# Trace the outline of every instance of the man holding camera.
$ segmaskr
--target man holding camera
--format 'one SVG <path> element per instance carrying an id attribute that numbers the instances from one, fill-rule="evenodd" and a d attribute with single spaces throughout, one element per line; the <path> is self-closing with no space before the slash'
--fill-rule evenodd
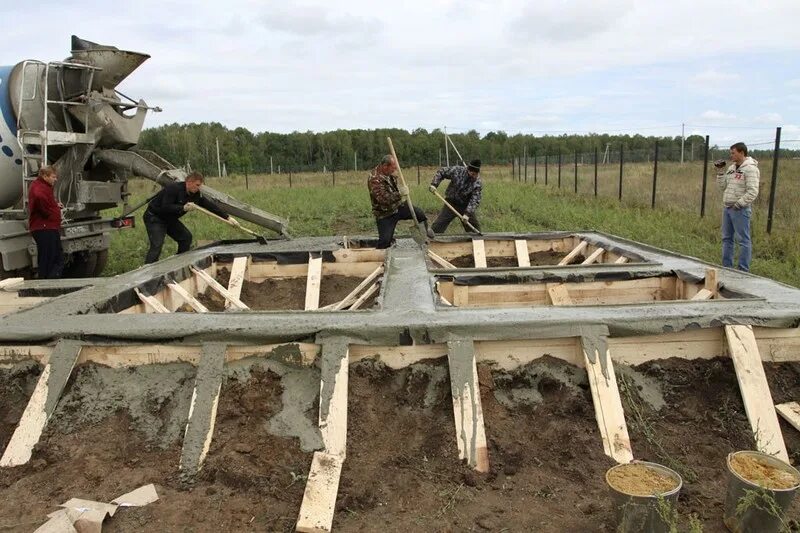
<path id="1" fill-rule="evenodd" d="M 725 169 L 727 161 L 718 159 L 714 164 L 717 169 L 717 184 L 723 195 L 722 240 L 722 263 L 724 267 L 733 268 L 734 252 L 734 238 L 739 247 L 739 254 L 738 269 L 749 273 L 752 254 L 752 249 L 750 231 L 750 222 L 752 211 L 752 204 L 757 197 L 759 190 L 760 173 L 757 161 L 751 157 L 747 156 L 748 150 L 744 143 L 738 142 L 730 146 L 730 158 L 733 163 Z"/>

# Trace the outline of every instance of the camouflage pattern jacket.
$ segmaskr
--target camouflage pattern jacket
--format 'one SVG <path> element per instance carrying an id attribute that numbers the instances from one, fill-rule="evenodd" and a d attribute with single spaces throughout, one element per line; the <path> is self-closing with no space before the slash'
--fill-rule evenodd
<path id="1" fill-rule="evenodd" d="M 377 218 L 383 218 L 395 214 L 403 201 L 399 192 L 395 176 L 381 174 L 376 167 L 369 176 L 367 183 L 369 191 L 373 214 Z"/>
<path id="2" fill-rule="evenodd" d="M 442 167 L 435 174 L 431 184 L 436 188 L 445 179 L 449 179 L 450 183 L 445 193 L 445 197 L 449 202 L 461 205 L 466 205 L 466 214 L 473 214 L 478 207 L 482 198 L 482 181 L 480 176 L 473 180 L 469 175 L 466 167 L 462 166 L 452 166 L 450 167 Z"/>

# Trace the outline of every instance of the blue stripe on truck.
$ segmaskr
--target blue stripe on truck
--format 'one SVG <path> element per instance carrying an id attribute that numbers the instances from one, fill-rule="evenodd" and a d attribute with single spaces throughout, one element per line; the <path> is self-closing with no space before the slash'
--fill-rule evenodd
<path id="1" fill-rule="evenodd" d="M 13 112 L 8 82 L 13 66 L 0 66 L 0 112 L 8 127 L 12 134 L 16 134 L 17 127 Z"/>

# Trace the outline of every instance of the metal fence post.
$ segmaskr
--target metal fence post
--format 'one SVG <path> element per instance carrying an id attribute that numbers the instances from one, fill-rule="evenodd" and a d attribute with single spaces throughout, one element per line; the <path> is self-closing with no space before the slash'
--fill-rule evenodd
<path id="1" fill-rule="evenodd" d="M 524 182 L 527 183 L 528 175 L 528 160 L 527 147 L 524 147 Z"/>
<path id="2" fill-rule="evenodd" d="M 512 181 L 514 181 L 516 180 L 515 169 L 515 159 L 512 155 L 511 163 L 512 167 Z"/>
<path id="3" fill-rule="evenodd" d="M 652 190 L 651 209 L 655 209 L 656 197 L 657 178 L 658 166 L 659 146 L 658 139 L 655 142 L 654 160 L 653 179 L 652 186 Z"/>
<path id="4" fill-rule="evenodd" d="M 559 150 L 558 155 L 558 187 L 560 190 L 561 186 L 561 175 L 562 161 L 562 157 L 561 150 Z"/>
<path id="5" fill-rule="evenodd" d="M 548 177 L 549 159 L 549 155 L 546 155 L 545 158 L 545 185 L 548 185 Z"/>
<path id="6" fill-rule="evenodd" d="M 598 150 L 596 146 L 594 154 L 594 196 L 597 197 L 598 193 Z"/>
<path id="7" fill-rule="evenodd" d="M 618 198 L 621 202 L 622 198 L 623 179 L 624 159 L 624 146 L 622 143 L 620 146 L 620 164 L 619 179 Z"/>
<path id="8" fill-rule="evenodd" d="M 771 180 L 771 185 L 769 199 L 768 217 L 767 228 L 767 233 L 771 234 L 773 219 L 778 171 L 781 134 L 781 127 L 777 127 L 776 132 L 774 153 L 773 156 L 773 164 Z"/>
<path id="9" fill-rule="evenodd" d="M 289 170 L 288 179 L 289 183 L 289 187 L 292 188 L 292 171 L 291 169 Z"/>
<path id="10" fill-rule="evenodd" d="M 538 183 L 537 182 L 537 155 L 536 151 L 534 151 L 533 158 L 534 179 L 534 184 Z"/>
<path id="11" fill-rule="evenodd" d="M 700 213 L 701 219 L 705 214 L 706 196 L 707 186 L 708 170 L 709 148 L 709 136 L 705 136 L 704 153 L 703 176 L 702 182 L 701 205 L 701 209 Z"/>
<path id="12" fill-rule="evenodd" d="M 246 168 L 245 171 L 245 180 L 246 190 L 249 190 L 249 181 L 248 172 Z"/>
<path id="13" fill-rule="evenodd" d="M 576 149 L 574 156 L 574 193 L 577 194 L 578 192 L 578 153 Z"/>
<path id="14" fill-rule="evenodd" d="M 417 167 L 417 180 L 419 186 L 421 182 L 421 179 L 420 166 L 418 162 Z"/>
<path id="15" fill-rule="evenodd" d="M 332 186 L 336 187 L 335 186 L 336 184 L 335 175 L 335 170 L 332 166 Z"/>

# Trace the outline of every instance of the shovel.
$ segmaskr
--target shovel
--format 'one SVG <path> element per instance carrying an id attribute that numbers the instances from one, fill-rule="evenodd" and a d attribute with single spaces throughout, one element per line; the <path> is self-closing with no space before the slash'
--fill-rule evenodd
<path id="1" fill-rule="evenodd" d="M 240 224 L 237 220 L 232 218 L 226 219 L 219 216 L 196 204 L 192 204 L 194 209 L 235 228 L 252 236 L 257 240 L 259 244 L 267 244 L 266 238 L 249 229 L 242 226 Z"/>
<path id="2" fill-rule="evenodd" d="M 427 232 L 424 224 L 419 222 L 416 216 L 409 193 L 405 198 L 414 223 L 414 225 L 417 231 L 412 231 L 411 235 L 415 242 L 416 242 L 422 246 L 427 243 Z M 409 189 L 403 176 L 399 161 L 396 154 L 391 138 L 387 136 L 387 141 L 389 146 L 390 152 L 395 161 L 399 178 L 402 186 L 407 190 Z"/>
<path id="3" fill-rule="evenodd" d="M 476 228 L 467 220 L 464 219 L 461 213 L 460 213 L 436 190 L 430 191 L 441 200 L 461 221 L 472 230 L 479 235 L 483 234 Z"/>

